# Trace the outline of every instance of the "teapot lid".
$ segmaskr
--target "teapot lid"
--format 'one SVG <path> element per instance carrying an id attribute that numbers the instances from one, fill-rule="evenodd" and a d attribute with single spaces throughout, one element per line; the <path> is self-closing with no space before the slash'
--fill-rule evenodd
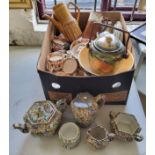
<path id="1" fill-rule="evenodd" d="M 72 102 L 76 107 L 81 108 L 88 108 L 92 106 L 93 105 L 93 101 L 94 97 L 89 93 L 79 93 L 76 97 Z"/>
<path id="2" fill-rule="evenodd" d="M 56 110 L 57 110 L 54 104 L 50 101 L 38 101 L 34 103 L 30 108 L 26 114 L 25 113 L 24 120 L 27 122 L 25 123 L 30 123 L 31 125 L 40 124 L 44 124 L 50 122 L 52 118 L 55 114 Z"/>
<path id="3" fill-rule="evenodd" d="M 106 52 L 106 51 L 109 52 L 114 52 L 118 50 L 120 50 L 121 46 L 122 47 L 120 42 L 122 42 L 111 33 L 106 31 L 102 33 L 101 33 L 97 39 L 95 39 L 95 41 L 93 43 L 94 45 L 98 50 Z"/>

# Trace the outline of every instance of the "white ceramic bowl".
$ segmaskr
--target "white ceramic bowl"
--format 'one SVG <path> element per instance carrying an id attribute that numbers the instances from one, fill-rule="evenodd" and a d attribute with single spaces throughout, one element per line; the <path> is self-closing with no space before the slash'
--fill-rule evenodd
<path id="1" fill-rule="evenodd" d="M 58 133 L 60 142 L 65 148 L 70 149 L 76 146 L 80 141 L 80 129 L 76 124 L 72 122 L 68 122 L 68 123 L 63 124 L 60 129 Z"/>

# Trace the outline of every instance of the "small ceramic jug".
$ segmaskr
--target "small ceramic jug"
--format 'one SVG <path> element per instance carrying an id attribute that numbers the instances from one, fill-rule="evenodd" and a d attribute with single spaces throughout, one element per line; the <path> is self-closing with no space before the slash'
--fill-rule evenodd
<path id="1" fill-rule="evenodd" d="M 99 105 L 98 107 L 98 102 L 99 104 L 100 105 L 105 103 L 105 96 L 101 94 L 96 97 L 94 97 L 89 93 L 85 92 L 87 93 L 81 93 L 77 94 L 77 96 L 72 100 L 71 105 L 71 109 L 73 113 L 73 115 L 76 121 L 81 127 L 85 127 L 89 126 L 93 122 L 96 117 L 97 112 Z"/>
<path id="2" fill-rule="evenodd" d="M 86 136 L 86 139 L 87 143 L 94 147 L 96 149 L 101 149 L 108 145 L 111 140 L 113 140 L 113 139 L 115 135 L 116 134 L 110 133 L 109 134 L 105 127 L 101 126 L 98 126 L 88 129 Z"/>

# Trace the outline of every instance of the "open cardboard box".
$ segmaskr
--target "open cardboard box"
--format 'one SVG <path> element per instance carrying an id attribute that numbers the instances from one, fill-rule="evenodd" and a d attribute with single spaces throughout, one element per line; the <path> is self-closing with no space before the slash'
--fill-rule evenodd
<path id="1" fill-rule="evenodd" d="M 129 71 L 125 72 L 115 75 L 107 76 L 101 76 L 79 77 L 71 77 L 57 76 L 51 73 L 46 70 L 46 59 L 47 55 L 51 50 L 51 36 L 55 34 L 55 30 L 54 26 L 50 23 L 49 22 L 48 27 L 43 42 L 40 56 L 38 61 L 37 68 L 41 81 L 44 92 L 46 99 L 53 99 L 57 98 L 66 97 L 70 100 L 73 97 L 78 93 L 83 92 L 88 92 L 95 96 L 101 93 L 102 93 L 106 95 L 106 103 L 109 104 L 126 104 L 131 84 L 133 77 L 135 66 L 134 64 L 133 68 Z M 125 21 L 121 13 L 117 12 L 103 12 L 103 15 L 109 18 L 110 20 L 115 21 L 120 20 L 122 24 L 124 30 L 127 30 Z M 80 18 L 80 23 L 79 23 L 82 30 L 83 31 L 87 23 L 88 18 L 90 13 L 86 12 L 82 12 Z M 134 52 L 131 41 L 129 39 L 128 48 L 133 54 L 134 56 Z M 127 36 L 125 36 L 125 39 L 127 39 Z"/>

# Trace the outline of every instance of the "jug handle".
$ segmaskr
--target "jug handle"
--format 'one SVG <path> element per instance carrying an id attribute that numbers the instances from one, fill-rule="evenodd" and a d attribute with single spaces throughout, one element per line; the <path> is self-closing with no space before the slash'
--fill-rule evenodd
<path id="1" fill-rule="evenodd" d="M 106 100 L 106 96 L 104 94 L 100 94 L 95 97 L 95 102 L 98 103 L 99 106 L 101 107 L 105 104 Z"/>
<path id="2" fill-rule="evenodd" d="M 77 13 L 76 19 L 79 24 L 80 16 L 80 7 L 79 9 L 78 5 L 74 4 L 73 2 L 69 2 L 67 5 L 68 9 L 70 5 L 73 5 L 75 8 L 75 14 L 76 12 L 76 8 L 78 12 Z"/>
<path id="3" fill-rule="evenodd" d="M 16 129 L 20 130 L 22 133 L 28 133 L 29 131 L 28 126 L 27 128 L 26 124 L 15 123 L 14 125 L 13 123 L 13 128 Z"/>
<path id="4" fill-rule="evenodd" d="M 45 13 L 42 17 L 51 21 L 59 30 L 61 32 L 64 34 L 64 31 L 62 25 L 56 20 L 51 16 L 50 16 L 46 14 Z"/>
<path id="5" fill-rule="evenodd" d="M 115 112 L 111 111 L 110 110 L 109 115 L 110 119 L 112 120 L 116 118 L 117 114 Z"/>

